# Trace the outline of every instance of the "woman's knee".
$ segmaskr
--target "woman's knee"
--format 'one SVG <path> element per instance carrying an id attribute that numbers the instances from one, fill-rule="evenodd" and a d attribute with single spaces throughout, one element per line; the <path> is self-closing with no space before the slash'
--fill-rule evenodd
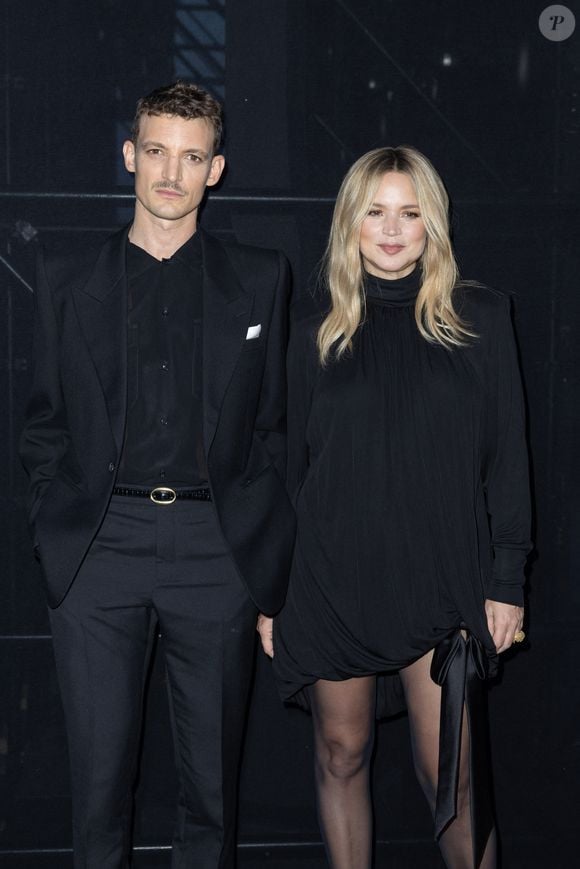
<path id="1" fill-rule="evenodd" d="M 356 776 L 362 771 L 368 768 L 372 751 L 372 739 L 366 735 L 362 737 L 352 734 L 331 735 L 327 734 L 319 734 L 317 740 L 316 763 L 318 774 L 327 775 L 335 779 L 347 781 Z"/>

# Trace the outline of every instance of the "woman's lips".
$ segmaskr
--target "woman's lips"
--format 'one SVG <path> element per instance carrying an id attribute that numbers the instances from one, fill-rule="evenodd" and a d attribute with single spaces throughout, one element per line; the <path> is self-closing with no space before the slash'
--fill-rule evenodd
<path id="1" fill-rule="evenodd" d="M 389 255 L 394 255 L 400 252 L 404 247 L 404 245 L 391 245 L 381 244 L 379 246 L 383 252 Z"/>

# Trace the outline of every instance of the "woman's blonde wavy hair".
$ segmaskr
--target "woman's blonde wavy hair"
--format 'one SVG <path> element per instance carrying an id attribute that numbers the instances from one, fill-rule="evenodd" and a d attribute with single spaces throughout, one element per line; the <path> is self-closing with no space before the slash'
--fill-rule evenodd
<path id="1" fill-rule="evenodd" d="M 417 201 L 426 230 L 426 244 L 419 263 L 422 280 L 415 308 L 416 323 L 420 333 L 428 341 L 450 348 L 464 345 L 473 334 L 454 309 L 451 295 L 460 278 L 452 248 L 449 231 L 449 199 L 440 177 L 428 159 L 412 146 L 378 148 L 368 152 L 353 164 L 343 181 L 336 201 L 329 239 L 321 269 L 324 283 L 330 293 L 332 306 L 318 332 L 317 343 L 321 364 L 325 365 L 333 348 L 337 358 L 352 346 L 352 339 L 365 315 L 364 271 L 359 244 L 362 223 L 370 208 L 383 175 L 389 172 L 401 172 L 409 175 L 417 197 Z"/>

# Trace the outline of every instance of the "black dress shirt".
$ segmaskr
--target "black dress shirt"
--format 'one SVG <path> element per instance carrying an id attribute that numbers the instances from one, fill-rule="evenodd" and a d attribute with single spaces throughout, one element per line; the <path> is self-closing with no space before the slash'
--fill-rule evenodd
<path id="1" fill-rule="evenodd" d="M 171 258 L 160 261 L 130 242 L 127 246 L 128 309 L 128 403 L 127 424 L 118 477 L 119 484 L 143 485 L 198 486 L 207 484 L 207 471 L 203 447 L 202 426 L 202 263 L 200 237 L 196 233 Z"/>

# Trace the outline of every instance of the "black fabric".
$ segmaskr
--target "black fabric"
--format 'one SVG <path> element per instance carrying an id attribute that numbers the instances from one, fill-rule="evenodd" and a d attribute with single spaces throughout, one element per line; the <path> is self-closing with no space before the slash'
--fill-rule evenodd
<path id="1" fill-rule="evenodd" d="M 473 853 L 474 865 L 479 867 L 494 826 L 494 818 L 490 775 L 491 765 L 488 740 L 484 685 L 487 672 L 486 660 L 480 642 L 469 634 L 465 640 L 459 628 L 439 644 L 434 654 L 431 667 L 431 677 L 442 689 L 440 723 L 440 747 L 438 763 L 438 783 L 435 816 L 435 834 L 438 839 L 457 815 L 457 785 L 459 778 L 462 721 L 464 706 L 467 711 L 470 735 L 469 776 Z"/>
<path id="2" fill-rule="evenodd" d="M 64 599 L 103 520 L 115 484 L 126 424 L 127 376 L 127 301 L 126 256 L 127 228 L 110 236 L 103 244 L 45 257 L 39 252 L 35 306 L 34 378 L 20 445 L 22 461 L 29 475 L 29 519 L 50 607 L 56 607 Z M 203 433 L 211 493 L 222 531 L 238 568 L 258 608 L 264 613 L 275 613 L 284 601 L 294 537 L 294 514 L 284 486 L 286 458 L 286 363 L 289 272 L 287 259 L 279 252 L 221 241 L 199 229 L 203 264 Z"/>
<path id="3" fill-rule="evenodd" d="M 160 647 L 166 666 L 179 788 L 172 865 L 175 869 L 233 867 L 235 862 L 236 785 L 246 705 L 252 670 L 256 612 L 225 543 L 211 503 L 184 500 L 162 508 L 149 501 L 113 496 L 101 527 L 63 604 L 50 612 L 59 683 L 66 718 L 72 781 L 74 860 L 75 869 L 119 869 L 128 865 L 133 787 L 137 768 L 146 676 L 154 629 L 162 633 Z"/>
<path id="4" fill-rule="evenodd" d="M 274 667 L 283 699 L 302 698 L 302 688 L 320 678 L 332 680 L 398 670 L 420 657 L 463 623 L 487 652 L 489 673 L 496 672 L 497 657 L 483 607 L 485 597 L 514 604 L 522 603 L 523 567 L 529 547 L 529 494 L 522 397 L 507 296 L 479 287 L 457 288 L 455 304 L 477 335 L 466 347 L 448 350 L 421 337 L 415 322 L 414 300 L 419 288 L 419 273 L 401 281 L 368 281 L 366 319 L 354 339 L 352 352 L 321 369 L 315 343 L 320 315 L 295 323 L 289 351 L 289 484 L 297 509 L 298 533 L 287 603 L 274 626 Z M 402 708 L 395 676 L 388 677 L 392 690 L 378 690 L 378 715 L 390 714 Z"/>
<path id="5" fill-rule="evenodd" d="M 146 485 L 199 486 L 207 484 L 208 476 L 203 444 L 202 367 L 202 260 L 199 236 L 196 232 L 170 259 L 158 260 L 138 246 L 127 243 L 128 315 L 127 424 L 118 477 L 120 484 Z"/>
<path id="6" fill-rule="evenodd" d="M 371 298 L 374 303 L 383 303 L 393 307 L 407 307 L 414 304 L 419 290 L 419 272 L 415 270 L 407 276 L 396 280 L 381 279 L 377 276 L 368 273 L 364 275 L 365 298 Z"/>

